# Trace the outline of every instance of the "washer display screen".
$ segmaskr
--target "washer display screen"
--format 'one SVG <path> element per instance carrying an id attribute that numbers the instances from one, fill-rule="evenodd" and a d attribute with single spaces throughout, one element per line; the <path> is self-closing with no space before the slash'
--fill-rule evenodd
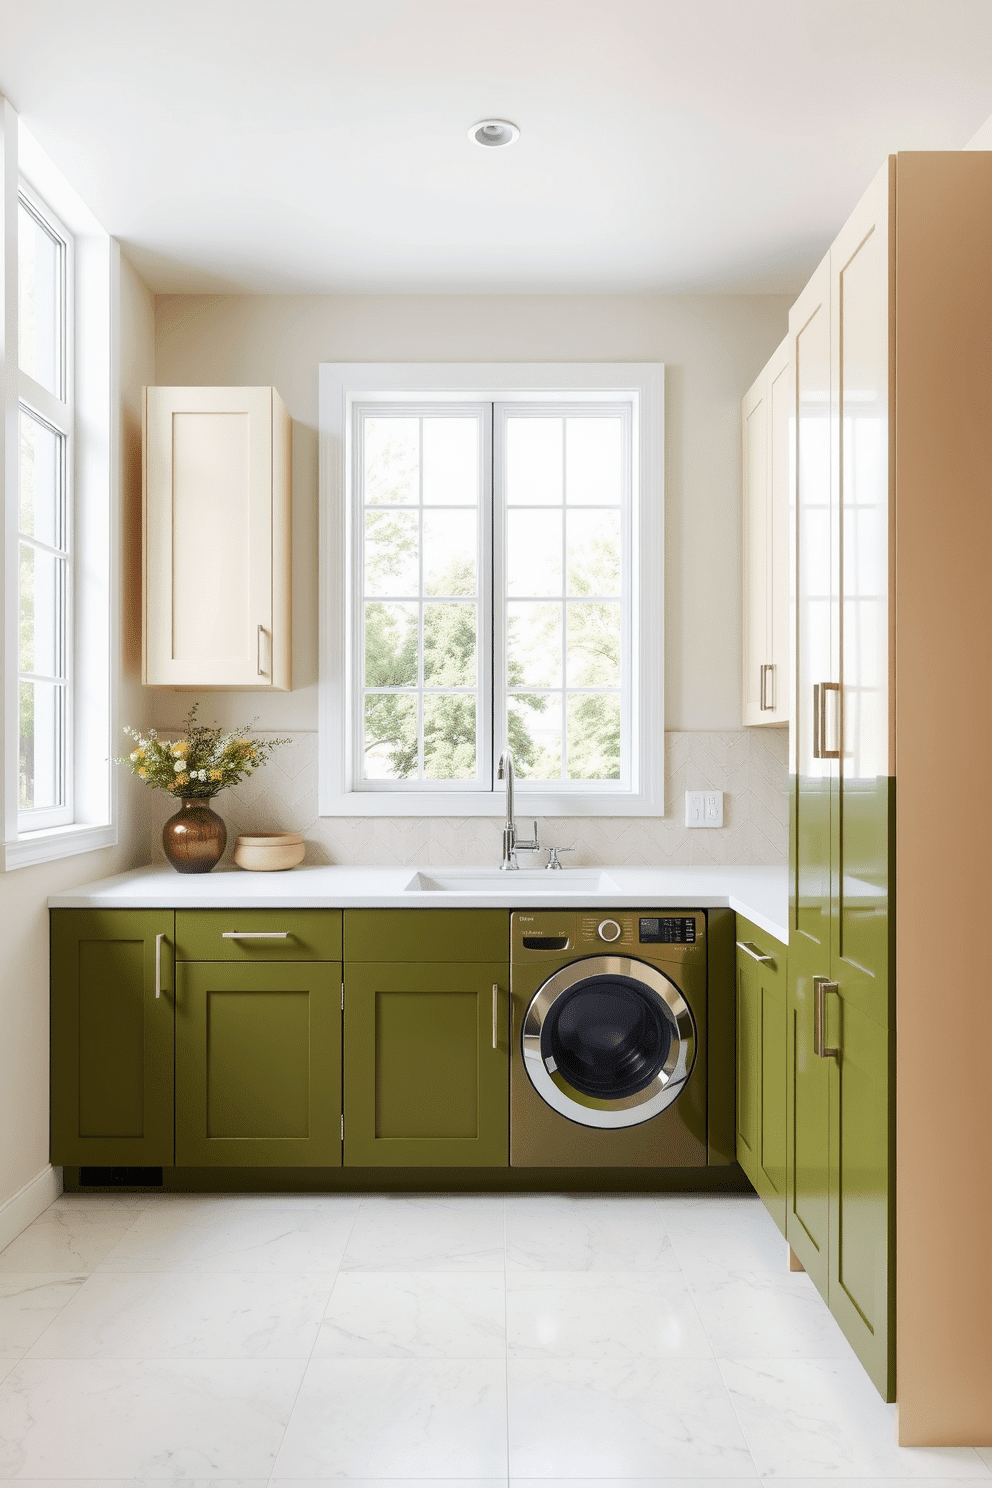
<path id="1" fill-rule="evenodd" d="M 643 986 L 631 978 L 617 975 L 597 975 L 581 982 L 554 1003 L 545 1020 L 541 1035 L 541 1054 L 548 1072 L 558 1071 L 573 1089 L 605 1101 L 634 1095 L 652 1083 L 668 1059 L 674 1031 L 670 1013 L 666 1018 L 664 1005 L 645 993 Z"/>

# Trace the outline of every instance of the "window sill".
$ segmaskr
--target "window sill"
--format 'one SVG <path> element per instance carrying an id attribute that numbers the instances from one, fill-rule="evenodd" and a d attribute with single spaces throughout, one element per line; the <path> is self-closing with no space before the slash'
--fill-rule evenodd
<path id="1" fill-rule="evenodd" d="M 329 792 L 320 796 L 319 813 L 321 818 L 348 817 L 401 817 L 444 818 L 477 817 L 504 818 L 507 800 L 503 792 L 453 792 L 449 794 L 373 791 Z M 616 793 L 529 791 L 517 780 L 515 788 L 515 816 L 519 823 L 535 817 L 639 817 L 664 815 L 663 803 L 645 793 Z"/>
<path id="2" fill-rule="evenodd" d="M 6 843 L 3 849 L 3 865 L 6 872 L 91 851 L 117 843 L 117 830 L 115 825 L 72 824 L 68 826 L 26 833 L 17 839 Z"/>

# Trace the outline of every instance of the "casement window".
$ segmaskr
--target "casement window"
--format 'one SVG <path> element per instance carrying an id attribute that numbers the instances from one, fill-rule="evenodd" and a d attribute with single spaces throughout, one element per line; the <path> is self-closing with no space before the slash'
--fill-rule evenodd
<path id="1" fill-rule="evenodd" d="M 661 367 L 349 367 L 321 368 L 322 455 L 321 806 L 323 814 L 490 814 L 504 809 L 494 772 L 504 746 L 512 748 L 523 811 L 580 814 L 661 811 Z"/>
<path id="2" fill-rule="evenodd" d="M 2 864 L 7 870 L 105 846 L 116 841 L 112 747 L 115 643 L 119 592 L 114 493 L 117 489 L 116 316 L 119 264 L 118 249 L 17 118 L 8 101 L 0 99 L 0 254 L 4 366 L 0 444 L 4 515 L 3 616 L 3 699 Z"/>
<path id="3" fill-rule="evenodd" d="M 72 490 L 74 413 L 72 344 L 73 238 L 48 207 L 22 182 L 17 203 L 18 359 L 18 420 L 17 581 L 18 643 L 17 704 L 18 732 L 18 833 L 64 825 L 73 821 L 72 772 L 72 692 L 73 614 Z"/>

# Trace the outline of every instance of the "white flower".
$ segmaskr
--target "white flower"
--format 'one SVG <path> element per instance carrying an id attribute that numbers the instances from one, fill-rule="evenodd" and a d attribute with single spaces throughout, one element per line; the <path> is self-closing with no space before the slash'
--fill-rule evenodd
<path id="1" fill-rule="evenodd" d="M 130 759 L 135 762 L 139 757 L 139 752 L 140 751 L 136 750 L 130 753 Z"/>
<path id="2" fill-rule="evenodd" d="M 177 774 L 184 770 L 184 764 L 182 760 L 178 760 L 174 765 L 174 770 Z"/>

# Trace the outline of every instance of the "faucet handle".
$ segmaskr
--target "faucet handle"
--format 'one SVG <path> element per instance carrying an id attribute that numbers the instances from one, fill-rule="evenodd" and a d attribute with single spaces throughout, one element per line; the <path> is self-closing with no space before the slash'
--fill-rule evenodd
<path id="1" fill-rule="evenodd" d="M 533 830 L 533 838 L 529 841 L 525 841 L 518 839 L 515 840 L 515 848 L 522 851 L 535 852 L 542 851 L 539 839 L 538 824 L 536 819 L 532 822 Z"/>
<path id="2" fill-rule="evenodd" d="M 546 866 L 549 871 L 556 870 L 560 871 L 564 868 L 559 859 L 559 853 L 574 851 L 574 845 L 569 847 L 549 846 L 547 849 L 549 856 L 549 860 Z"/>

